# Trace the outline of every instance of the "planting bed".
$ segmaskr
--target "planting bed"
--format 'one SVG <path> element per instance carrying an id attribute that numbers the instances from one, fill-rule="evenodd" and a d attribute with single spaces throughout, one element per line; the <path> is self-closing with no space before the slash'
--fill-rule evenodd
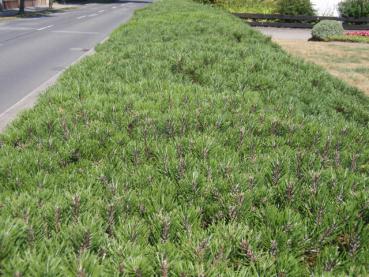
<path id="1" fill-rule="evenodd" d="M 349 32 L 343 35 L 330 37 L 328 40 L 329 41 L 335 41 L 350 42 L 365 43 L 369 43 L 369 31 L 357 31 L 355 32 Z"/>
<path id="2" fill-rule="evenodd" d="M 58 83 L 45 94 L 35 108 L 23 114 L 0 138 L 0 274 L 7 276 L 102 276 L 106 275 L 161 276 L 246 276 L 250 275 L 307 276 L 329 272 L 334 276 L 350 274 L 367 275 L 369 248 L 369 146 L 369 99 L 359 91 L 334 78 L 320 68 L 291 57 L 269 39 L 248 27 L 240 20 L 219 10 L 184 0 L 160 1 L 137 13 L 130 23 L 117 29 L 107 42 L 97 48 L 97 53 L 67 71 Z"/>

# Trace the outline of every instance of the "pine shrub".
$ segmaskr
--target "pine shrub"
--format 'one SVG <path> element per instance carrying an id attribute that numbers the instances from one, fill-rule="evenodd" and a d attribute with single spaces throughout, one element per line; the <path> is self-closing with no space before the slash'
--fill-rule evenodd
<path id="1" fill-rule="evenodd" d="M 369 172 L 369 100 L 359 91 L 334 78 L 320 68 L 293 58 L 268 39 L 228 13 L 185 0 L 159 1 L 136 13 L 131 22 L 112 33 L 109 40 L 98 47 L 96 53 L 66 71 L 58 82 L 43 95 L 35 108 L 24 113 L 0 138 L 0 276 L 323 276 L 367 276 L 369 248 Z"/>

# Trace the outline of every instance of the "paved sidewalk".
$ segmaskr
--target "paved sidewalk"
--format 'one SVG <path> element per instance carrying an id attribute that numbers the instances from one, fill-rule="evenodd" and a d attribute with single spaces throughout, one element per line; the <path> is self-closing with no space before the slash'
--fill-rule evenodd
<path id="1" fill-rule="evenodd" d="M 279 40 L 303 40 L 308 41 L 311 37 L 311 29 L 302 29 L 282 28 L 262 27 L 255 27 L 255 29 L 268 36 L 272 36 L 272 39 Z"/>

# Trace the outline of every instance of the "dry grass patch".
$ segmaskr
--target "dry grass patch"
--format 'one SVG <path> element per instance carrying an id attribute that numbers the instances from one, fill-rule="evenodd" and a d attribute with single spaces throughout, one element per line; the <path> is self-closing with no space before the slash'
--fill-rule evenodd
<path id="1" fill-rule="evenodd" d="M 296 56 L 301 57 L 307 60 L 323 67 L 329 71 L 333 75 L 344 80 L 349 84 L 357 87 L 369 95 L 369 45 L 358 44 L 354 43 L 326 42 L 310 42 L 299 40 L 276 40 L 277 43 L 290 53 Z"/>

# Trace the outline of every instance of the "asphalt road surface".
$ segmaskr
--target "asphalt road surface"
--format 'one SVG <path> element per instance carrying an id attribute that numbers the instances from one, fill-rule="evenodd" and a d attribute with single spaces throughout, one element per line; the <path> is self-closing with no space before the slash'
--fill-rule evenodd
<path id="1" fill-rule="evenodd" d="M 65 69 L 90 49 L 103 40 L 118 26 L 129 20 L 135 10 L 144 6 L 149 1 L 133 1 L 123 1 L 106 4 L 90 4 L 84 5 L 77 9 L 42 17 L 13 20 L 0 23 L 0 115 L 3 114 L 32 91 L 36 89 L 45 82 Z"/>

